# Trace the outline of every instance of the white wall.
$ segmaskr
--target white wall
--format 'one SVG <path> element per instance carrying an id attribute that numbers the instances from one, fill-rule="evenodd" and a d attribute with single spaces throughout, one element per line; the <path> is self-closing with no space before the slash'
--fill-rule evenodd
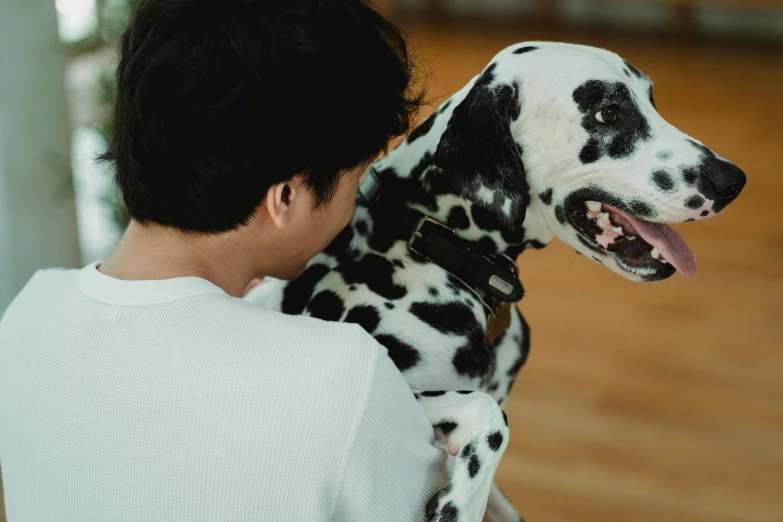
<path id="1" fill-rule="evenodd" d="M 73 186 L 70 176 L 70 141 L 66 102 L 63 87 L 63 54 L 59 43 L 54 0 L 0 0 L 0 314 L 37 268 L 52 266 L 76 267 L 80 265 Z"/>

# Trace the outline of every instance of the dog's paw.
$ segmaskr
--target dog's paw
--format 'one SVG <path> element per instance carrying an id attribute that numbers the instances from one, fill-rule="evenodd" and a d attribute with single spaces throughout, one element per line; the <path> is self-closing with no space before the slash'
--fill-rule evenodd
<path id="1" fill-rule="evenodd" d="M 431 498 L 426 507 L 426 518 L 428 522 L 482 522 L 486 508 L 486 498 L 482 499 L 482 495 L 469 494 L 474 492 L 470 492 L 464 499 L 453 486 L 451 481 L 445 488 L 438 492 Z"/>
<path id="2" fill-rule="evenodd" d="M 426 510 L 427 520 L 430 522 L 481 522 L 484 510 L 482 508 L 481 513 L 472 513 L 465 509 L 461 509 L 457 504 L 455 499 L 450 498 L 451 487 L 450 485 L 434 495 L 428 503 Z"/>

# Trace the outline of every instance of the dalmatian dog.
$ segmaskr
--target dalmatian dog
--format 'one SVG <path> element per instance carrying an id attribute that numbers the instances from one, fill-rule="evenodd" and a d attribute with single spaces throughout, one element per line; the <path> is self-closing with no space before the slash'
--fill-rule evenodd
<path id="1" fill-rule="evenodd" d="M 248 294 L 248 301 L 289 314 L 301 314 L 328 320 L 358 323 L 385 347 L 411 387 L 449 454 L 450 482 L 425 506 L 426 519 L 440 522 L 519 521 L 519 515 L 492 480 L 510 435 L 502 408 L 530 348 L 530 329 L 514 304 L 523 296 L 514 260 L 527 246 L 538 250 L 557 237 L 588 258 L 633 281 L 659 281 L 678 273 L 688 278 L 695 273 L 695 256 L 683 239 L 668 225 L 713 217 L 735 199 L 745 184 L 744 172 L 665 121 L 657 112 L 650 79 L 612 52 L 584 46 L 547 42 L 530 42 L 511 46 L 497 54 L 485 69 L 414 130 L 396 149 L 373 165 L 364 178 L 352 223 L 293 281 L 268 280 Z"/>

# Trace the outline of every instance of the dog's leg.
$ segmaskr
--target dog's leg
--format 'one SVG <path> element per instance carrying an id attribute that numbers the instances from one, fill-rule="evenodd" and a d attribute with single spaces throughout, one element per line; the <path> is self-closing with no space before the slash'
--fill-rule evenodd
<path id="1" fill-rule="evenodd" d="M 508 443 L 509 431 L 505 414 L 492 397 L 484 392 L 459 391 L 427 391 L 415 394 L 433 426 L 446 438 L 449 453 L 456 457 L 453 469 L 446 487 L 435 495 L 427 505 L 427 520 L 434 522 L 481 522 L 486 508 L 496 469 Z"/>
<path id="2" fill-rule="evenodd" d="M 524 522 L 512 504 L 498 486 L 493 482 L 489 495 L 486 513 L 486 520 L 489 522 Z"/>

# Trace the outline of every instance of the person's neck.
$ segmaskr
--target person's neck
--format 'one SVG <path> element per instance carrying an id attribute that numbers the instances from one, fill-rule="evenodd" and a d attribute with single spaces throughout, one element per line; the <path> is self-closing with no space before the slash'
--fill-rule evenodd
<path id="1" fill-rule="evenodd" d="M 115 251 L 98 269 L 108 276 L 124 280 L 160 280 L 181 277 L 198 277 L 208 280 L 232 296 L 240 297 L 250 282 L 259 275 L 252 263 L 253 246 L 249 242 L 247 236 L 240 231 L 209 235 L 189 234 L 171 228 L 152 225 L 142 225 L 132 221 Z"/>

